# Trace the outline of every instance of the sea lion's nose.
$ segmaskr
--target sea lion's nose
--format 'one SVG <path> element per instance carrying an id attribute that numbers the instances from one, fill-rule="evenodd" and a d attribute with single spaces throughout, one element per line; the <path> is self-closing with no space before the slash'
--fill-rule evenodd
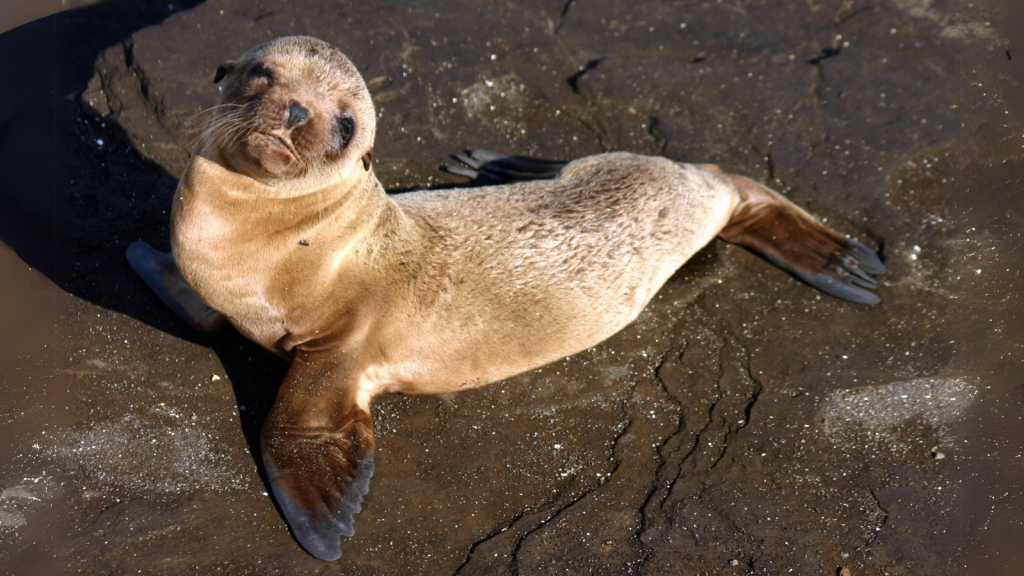
<path id="1" fill-rule="evenodd" d="M 288 117 L 286 123 L 286 128 L 291 129 L 304 123 L 310 118 L 310 111 L 301 106 L 298 102 L 292 101 L 289 106 L 288 111 Z"/>

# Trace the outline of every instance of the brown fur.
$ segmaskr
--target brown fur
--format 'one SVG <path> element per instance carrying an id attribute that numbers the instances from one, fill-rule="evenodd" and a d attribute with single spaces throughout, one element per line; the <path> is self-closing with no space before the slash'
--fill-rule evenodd
<path id="1" fill-rule="evenodd" d="M 362 79 L 348 60 L 327 44 L 308 38 L 284 38 L 259 47 L 217 71 L 225 86 L 223 101 L 175 194 L 172 218 L 172 250 L 182 275 L 207 304 L 224 315 L 243 334 L 294 363 L 264 428 L 264 459 L 275 495 L 302 545 L 321 558 L 336 559 L 338 534 L 351 534 L 351 518 L 372 472 L 373 437 L 368 409 L 373 397 L 385 393 L 438 394 L 487 384 L 594 346 L 631 322 L 676 269 L 718 234 L 757 249 L 777 232 L 779 217 L 828 231 L 782 197 L 746 179 L 721 173 L 717 166 L 680 164 L 666 159 L 618 153 L 589 157 L 567 164 L 555 179 L 479 188 L 426 191 L 387 196 L 370 166 L 375 125 L 372 103 Z M 296 100 L 312 114 L 307 123 L 288 131 L 288 106 Z M 354 120 L 354 136 L 338 150 L 337 117 L 346 113 Z"/>
<path id="2" fill-rule="evenodd" d="M 847 241 L 843 236 L 820 223 L 807 213 L 775 192 L 743 176 L 727 175 L 739 194 L 741 200 L 728 224 L 718 235 L 724 240 L 744 246 L 759 254 L 767 256 L 772 255 L 805 273 L 812 274 L 827 268 L 846 255 Z"/>

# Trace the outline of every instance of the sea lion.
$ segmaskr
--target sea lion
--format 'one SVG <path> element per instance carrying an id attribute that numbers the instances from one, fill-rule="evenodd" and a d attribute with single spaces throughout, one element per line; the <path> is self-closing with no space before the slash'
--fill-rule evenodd
<path id="1" fill-rule="evenodd" d="M 375 113 L 366 85 L 350 61 L 327 43 L 308 37 L 288 37 L 270 41 L 219 67 L 214 80 L 223 83 L 223 94 L 173 197 L 171 256 L 136 242 L 127 251 L 131 264 L 176 313 L 199 330 L 214 329 L 225 319 L 247 337 L 293 362 L 261 433 L 261 451 L 271 489 L 297 541 L 315 557 L 330 561 L 341 557 L 339 537 L 353 535 L 353 522 L 373 472 L 374 439 L 369 405 L 383 393 L 440 394 L 485 385 L 589 348 L 630 324 L 662 285 L 693 254 L 717 236 L 746 247 L 823 291 L 857 302 L 876 303 L 874 275 L 886 270 L 874 252 L 826 227 L 780 195 L 745 177 L 727 174 L 716 167 L 624 153 L 601 154 L 566 163 L 546 162 L 476 151 L 460 157 L 470 168 L 449 169 L 494 186 L 418 191 L 389 197 L 372 172 Z"/>

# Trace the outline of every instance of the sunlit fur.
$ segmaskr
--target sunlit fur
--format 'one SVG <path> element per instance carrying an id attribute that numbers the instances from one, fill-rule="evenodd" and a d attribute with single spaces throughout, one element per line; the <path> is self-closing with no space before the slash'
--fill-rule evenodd
<path id="1" fill-rule="evenodd" d="M 340 557 L 339 536 L 350 535 L 374 466 L 370 402 L 381 393 L 435 394 L 480 386 L 529 370 L 602 342 L 632 321 L 679 266 L 724 230 L 735 241 L 771 255 L 775 248 L 794 269 L 829 261 L 803 249 L 808 233 L 826 255 L 846 243 L 783 197 L 747 179 L 717 169 L 626 153 L 601 154 L 569 162 L 554 179 L 485 187 L 386 194 L 367 161 L 374 137 L 374 113 L 369 94 L 354 66 L 329 45 L 309 38 L 284 38 L 261 46 L 222 66 L 223 99 L 178 186 L 172 212 L 172 249 L 182 275 L 208 305 L 222 314 L 245 336 L 293 362 L 262 431 L 262 455 L 270 485 L 297 539 L 311 553 L 328 561 Z M 307 123 L 288 131 L 286 110 L 296 100 L 313 114 Z M 338 116 L 351 113 L 356 132 L 345 147 L 337 147 Z"/>
<path id="2" fill-rule="evenodd" d="M 199 144 L 199 155 L 215 157 L 233 170 L 269 184 L 285 184 L 286 194 L 295 189 L 311 190 L 344 179 L 347 171 L 355 166 L 371 148 L 375 132 L 375 117 L 372 103 L 365 85 L 351 62 L 337 50 L 322 41 L 307 37 L 287 37 L 263 44 L 222 66 L 220 104 L 212 110 Z M 287 125 L 289 104 L 296 102 L 311 113 L 305 123 L 290 129 Z M 355 129 L 350 138 L 343 138 L 345 121 Z"/>

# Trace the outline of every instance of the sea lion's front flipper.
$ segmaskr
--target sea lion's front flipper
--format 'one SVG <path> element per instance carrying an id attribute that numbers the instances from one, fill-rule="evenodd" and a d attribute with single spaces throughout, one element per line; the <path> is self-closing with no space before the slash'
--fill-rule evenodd
<path id="1" fill-rule="evenodd" d="M 354 533 L 354 514 L 359 512 L 374 470 L 373 452 L 375 445 L 369 410 L 357 402 L 358 387 L 343 362 L 326 354 L 310 354 L 298 352 L 262 430 L 262 456 L 272 492 L 295 538 L 306 551 L 319 559 L 333 561 L 341 557 L 340 536 L 351 537 Z"/>
<path id="2" fill-rule="evenodd" d="M 441 170 L 473 179 L 473 184 L 484 185 L 501 184 L 521 181 L 551 179 L 556 177 L 566 162 L 544 160 L 527 157 L 512 157 L 481 149 L 474 149 L 452 157 L 470 168 L 451 166 L 442 166 Z"/>
<path id="3" fill-rule="evenodd" d="M 724 240 L 744 246 L 801 280 L 831 295 L 854 302 L 872 304 L 879 302 L 881 298 L 867 290 L 877 288 L 877 282 L 871 275 L 883 274 L 887 270 L 877 255 L 860 242 L 848 238 L 829 228 L 777 193 L 745 177 L 734 175 L 725 175 L 737 189 L 741 200 L 729 222 L 719 235 Z"/>
<path id="4" fill-rule="evenodd" d="M 225 317 L 207 306 L 181 275 L 172 254 L 158 251 L 143 241 L 136 241 L 127 247 L 126 256 L 131 266 L 162 301 L 166 305 L 179 317 L 199 333 L 211 333 L 224 328 L 227 324 Z"/>

